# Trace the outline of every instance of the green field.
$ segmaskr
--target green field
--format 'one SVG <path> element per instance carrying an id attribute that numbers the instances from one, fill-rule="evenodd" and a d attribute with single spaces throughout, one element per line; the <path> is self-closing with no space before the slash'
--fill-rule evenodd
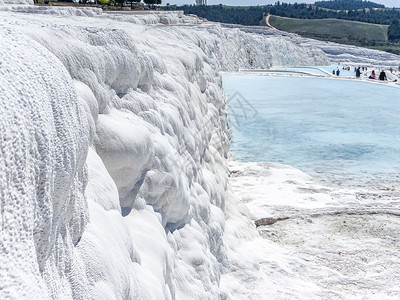
<path id="1" fill-rule="evenodd" d="M 381 25 L 336 19 L 297 19 L 273 16 L 270 16 L 269 21 L 272 26 L 280 30 L 299 34 L 303 36 L 319 39 L 337 42 L 343 42 L 347 43 L 351 42 L 368 44 L 387 43 L 388 41 L 388 25 Z"/>

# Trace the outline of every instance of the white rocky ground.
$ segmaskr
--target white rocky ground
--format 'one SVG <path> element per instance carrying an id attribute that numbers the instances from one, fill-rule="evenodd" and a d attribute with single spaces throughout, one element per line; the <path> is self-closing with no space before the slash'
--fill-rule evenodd
<path id="1" fill-rule="evenodd" d="M 255 222 L 259 225 L 258 231 L 268 244 L 258 256 L 262 257 L 260 267 L 268 277 L 269 282 L 273 287 L 264 292 L 264 299 L 398 299 L 400 295 L 399 281 L 400 241 L 398 234 L 400 223 L 400 192 L 392 189 L 347 188 L 333 187 L 321 185 L 303 172 L 288 166 L 270 163 L 246 163 L 230 162 L 230 182 L 235 193 L 248 207 Z"/>
<path id="2" fill-rule="evenodd" d="M 269 272 L 274 269 L 273 259 L 290 251 L 271 240 L 261 238 L 246 207 L 232 194 L 228 181 L 227 158 L 230 144 L 224 95 L 219 71 L 280 66 L 328 64 L 329 59 L 319 47 L 300 44 L 299 40 L 278 35 L 266 36 L 223 27 L 179 14 L 104 14 L 98 9 L 37 8 L 28 3 L 0 1 L 0 185 L 1 207 L 0 269 L 0 299 L 269 299 L 270 295 L 286 297 L 283 290 L 296 299 L 301 288 L 279 271 L 273 277 Z M 300 281 L 317 291 L 322 289 L 322 278 L 310 276 Z M 293 218 L 276 223 L 293 227 Z M 314 262 L 311 267 L 323 274 L 323 268 Z M 284 243 L 293 246 L 289 236 Z M 385 295 L 390 295 L 392 289 L 385 289 Z M 397 278 L 393 275 L 393 292 Z M 295 214 L 289 209 L 284 216 Z M 316 230 L 310 222 L 309 231 Z"/>

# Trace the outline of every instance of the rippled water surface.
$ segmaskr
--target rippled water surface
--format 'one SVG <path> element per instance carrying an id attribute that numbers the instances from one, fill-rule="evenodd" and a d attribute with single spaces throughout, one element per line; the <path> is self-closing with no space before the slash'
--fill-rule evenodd
<path id="1" fill-rule="evenodd" d="M 298 168 L 323 181 L 354 185 L 399 186 L 400 170 L 400 89 L 383 84 L 376 84 L 352 80 L 343 80 L 327 78 L 283 77 L 225 74 L 223 78 L 225 90 L 229 98 L 230 125 L 232 129 L 233 144 L 231 150 L 236 160 L 243 161 L 267 161 L 284 163 Z"/>

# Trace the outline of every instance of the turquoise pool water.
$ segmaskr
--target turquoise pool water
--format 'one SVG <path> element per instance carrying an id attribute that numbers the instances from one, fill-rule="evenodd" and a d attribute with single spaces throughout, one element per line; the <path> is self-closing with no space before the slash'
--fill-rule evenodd
<path id="1" fill-rule="evenodd" d="M 374 84 L 358 81 L 323 78 L 308 78 L 261 76 L 227 74 L 223 76 L 224 87 L 229 98 L 229 111 L 233 142 L 231 151 L 237 161 L 267 161 L 283 163 L 300 169 L 320 180 L 353 185 L 399 185 L 400 178 L 400 89 L 381 84 Z"/>

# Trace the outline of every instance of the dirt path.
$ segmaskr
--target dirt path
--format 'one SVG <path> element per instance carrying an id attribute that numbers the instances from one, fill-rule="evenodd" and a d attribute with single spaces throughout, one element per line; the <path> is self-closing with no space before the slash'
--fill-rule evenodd
<path id="1" fill-rule="evenodd" d="M 276 28 L 271 25 L 269 21 L 271 15 L 269 13 L 265 18 L 266 27 L 267 26 L 271 28 L 276 29 Z"/>

